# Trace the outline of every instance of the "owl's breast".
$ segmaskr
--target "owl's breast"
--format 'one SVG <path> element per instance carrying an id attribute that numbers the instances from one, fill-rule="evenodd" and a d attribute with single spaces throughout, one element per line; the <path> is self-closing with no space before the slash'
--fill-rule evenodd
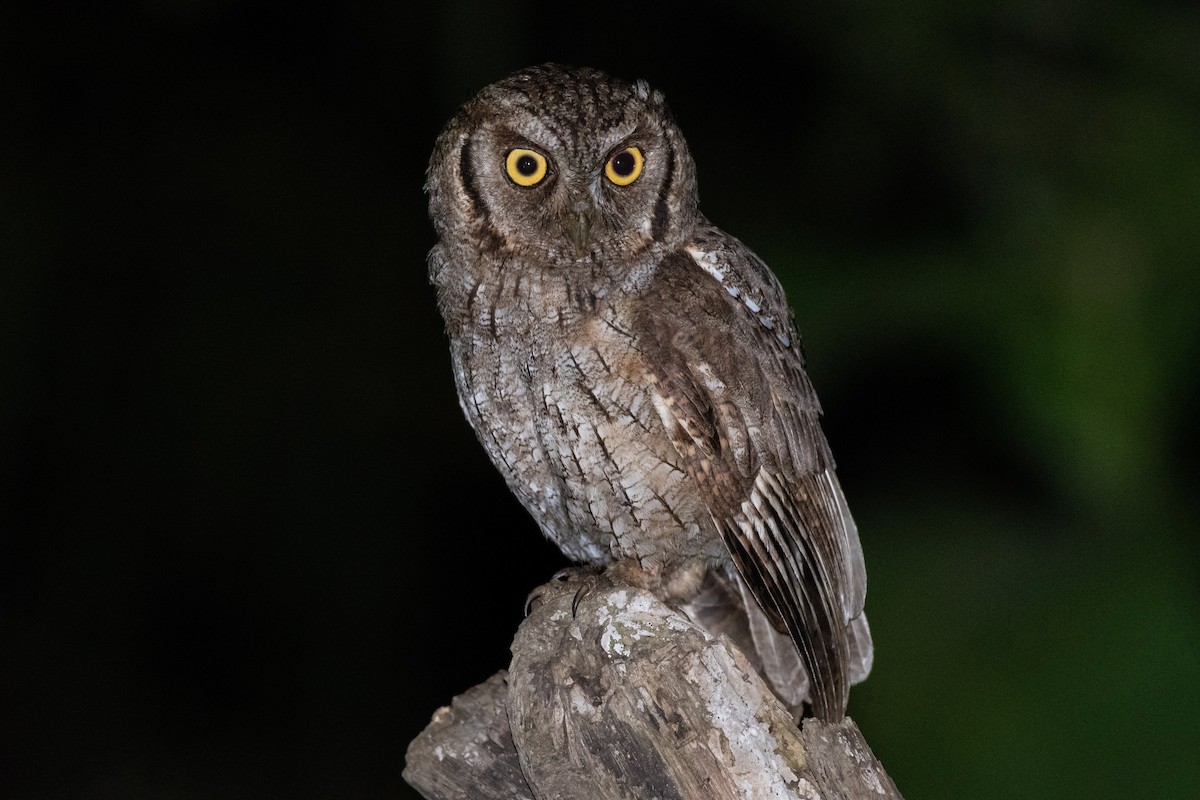
<path id="1" fill-rule="evenodd" d="M 462 405 L 486 450 L 512 489 L 543 530 L 570 559 L 599 564 L 633 556 L 648 566 L 667 566 L 699 556 L 718 558 L 724 550 L 708 511 L 656 412 L 642 352 L 615 305 L 600 303 L 589 313 L 579 313 L 571 319 L 541 319 L 517 303 L 498 316 L 483 313 L 454 344 L 456 371 Z"/>

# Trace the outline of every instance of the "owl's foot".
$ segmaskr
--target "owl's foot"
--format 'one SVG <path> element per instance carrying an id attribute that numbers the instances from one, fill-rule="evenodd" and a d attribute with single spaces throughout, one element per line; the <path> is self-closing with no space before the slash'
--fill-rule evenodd
<path id="1" fill-rule="evenodd" d="M 625 558 L 610 565 L 605 569 L 605 574 L 616 582 L 637 588 L 647 590 L 657 595 L 662 582 L 661 572 L 656 565 L 646 565 L 633 558 Z"/>
<path id="2" fill-rule="evenodd" d="M 561 569 L 553 575 L 550 582 L 536 588 L 527 596 L 523 613 L 527 617 L 540 605 L 541 599 L 549 590 L 556 589 L 553 584 L 568 584 L 577 583 L 582 585 L 576 587 L 572 602 L 572 616 L 574 617 L 580 601 L 595 584 L 597 577 L 601 574 L 601 570 L 588 566 L 578 566 Z"/>
<path id="3" fill-rule="evenodd" d="M 695 558 L 665 567 L 662 563 L 628 558 L 612 564 L 604 573 L 615 581 L 649 591 L 668 603 L 675 605 L 688 602 L 698 593 L 708 571 L 708 560 L 704 558 Z"/>

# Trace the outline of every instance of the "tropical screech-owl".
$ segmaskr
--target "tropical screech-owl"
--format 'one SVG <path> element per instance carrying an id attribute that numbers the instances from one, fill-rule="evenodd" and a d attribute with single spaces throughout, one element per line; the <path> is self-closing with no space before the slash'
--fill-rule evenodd
<path id="1" fill-rule="evenodd" d="M 778 281 L 759 257 L 699 214 L 695 165 L 660 92 L 595 71 L 547 65 L 524 69 L 482 90 L 452 118 L 436 142 L 426 186 L 438 242 L 429 256 L 429 273 L 449 335 L 459 400 L 476 434 L 510 487 L 550 539 L 573 560 L 603 566 L 685 610 L 702 626 L 731 635 L 781 698 L 795 709 L 806 699 L 825 721 L 843 717 L 850 685 L 866 678 L 873 649 L 863 608 L 866 580 L 859 538 L 836 477 L 789 307 Z"/>

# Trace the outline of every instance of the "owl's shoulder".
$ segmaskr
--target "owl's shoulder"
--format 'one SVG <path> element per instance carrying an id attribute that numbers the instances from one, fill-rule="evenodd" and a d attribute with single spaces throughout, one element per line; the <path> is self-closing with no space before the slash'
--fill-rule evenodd
<path id="1" fill-rule="evenodd" d="M 764 261 L 738 239 L 709 224 L 704 224 L 677 250 L 667 255 L 658 266 L 645 295 L 646 311 L 656 316 L 664 314 L 688 320 L 692 326 L 715 325 L 742 330 L 773 341 L 773 347 L 799 351 L 799 342 L 792 313 L 781 285 Z"/>

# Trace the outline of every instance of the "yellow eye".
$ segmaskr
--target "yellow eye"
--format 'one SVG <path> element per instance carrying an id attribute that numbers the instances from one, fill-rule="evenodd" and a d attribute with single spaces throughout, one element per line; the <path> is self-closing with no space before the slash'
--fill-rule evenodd
<path id="1" fill-rule="evenodd" d="M 547 161 L 545 156 L 530 149 L 516 148 L 508 153 L 505 160 L 507 175 L 512 181 L 520 186 L 527 187 L 535 186 L 543 180 L 547 173 Z"/>
<path id="2" fill-rule="evenodd" d="M 640 176 L 644 163 L 643 155 L 639 148 L 630 146 L 614 154 L 605 165 L 605 173 L 609 180 L 619 186 L 626 186 L 630 184 Z"/>

